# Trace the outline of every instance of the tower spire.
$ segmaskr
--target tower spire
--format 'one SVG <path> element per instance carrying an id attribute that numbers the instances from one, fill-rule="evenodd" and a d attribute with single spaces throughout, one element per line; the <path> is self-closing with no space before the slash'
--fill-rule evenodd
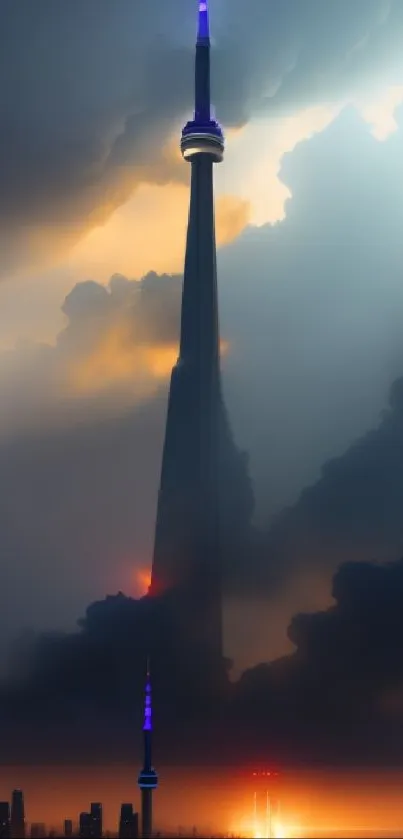
<path id="1" fill-rule="evenodd" d="M 209 45 L 210 41 L 209 22 L 208 0 L 199 0 L 198 32 L 197 39 L 197 44 Z"/>
<path id="2" fill-rule="evenodd" d="M 145 692 L 144 714 L 143 731 L 145 732 L 147 731 L 152 732 L 152 714 L 151 691 L 150 664 L 148 656 L 147 661 L 146 681 Z M 149 762 L 151 767 L 151 754 Z"/>
<path id="3" fill-rule="evenodd" d="M 205 124 L 209 122 L 211 117 L 210 94 L 210 51 L 209 20 L 207 0 L 199 0 L 198 29 L 196 47 L 195 78 L 195 122 Z"/>
<path id="4" fill-rule="evenodd" d="M 138 781 L 142 797 L 142 836 L 146 839 L 152 836 L 152 796 L 153 790 L 158 786 L 158 777 L 152 765 L 151 741 L 152 735 L 152 717 L 151 684 L 149 658 L 147 658 L 147 667 L 145 691 L 143 728 L 144 744 L 144 760 L 143 767 L 139 774 Z"/>

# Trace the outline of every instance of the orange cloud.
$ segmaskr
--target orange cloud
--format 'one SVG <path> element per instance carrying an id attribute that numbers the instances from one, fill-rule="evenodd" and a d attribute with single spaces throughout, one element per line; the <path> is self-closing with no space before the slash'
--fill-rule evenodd
<path id="1" fill-rule="evenodd" d="M 75 395 L 89 395 L 106 391 L 116 385 L 129 385 L 134 398 L 144 398 L 150 395 L 159 380 L 168 377 L 178 355 L 178 347 L 176 343 L 159 345 L 145 344 L 135 344 L 128 321 L 115 323 L 102 334 L 87 354 L 73 360 L 68 366 L 67 377 L 69 388 Z"/>
<path id="2" fill-rule="evenodd" d="M 100 335 L 88 351 L 68 362 L 66 379 L 68 394 L 76 396 L 89 396 L 106 392 L 114 388 L 119 388 L 125 392 L 129 401 L 140 401 L 152 395 L 161 381 L 168 379 L 178 356 L 178 342 L 162 343 L 137 343 L 133 337 L 132 325 L 124 317 L 121 321 L 115 322 Z M 221 355 L 228 353 L 228 342 L 221 341 Z"/>
<path id="3" fill-rule="evenodd" d="M 251 206 L 249 201 L 235 196 L 223 195 L 218 198 L 216 204 L 216 215 L 217 241 L 219 245 L 224 245 L 236 238 L 249 223 L 251 211 Z"/>
<path id="4" fill-rule="evenodd" d="M 104 226 L 93 229 L 72 251 L 69 264 L 78 277 L 92 276 L 103 282 L 107 282 L 112 273 L 118 272 L 131 277 L 141 277 L 151 270 L 161 273 L 180 273 L 183 269 L 185 243 L 189 201 L 189 184 L 171 183 L 165 186 L 142 184 L 130 200 L 116 211 Z M 216 201 L 217 245 L 223 245 L 234 239 L 250 221 L 250 203 L 246 199 L 222 195 Z M 182 163 L 184 173 L 188 175 L 188 168 Z"/>

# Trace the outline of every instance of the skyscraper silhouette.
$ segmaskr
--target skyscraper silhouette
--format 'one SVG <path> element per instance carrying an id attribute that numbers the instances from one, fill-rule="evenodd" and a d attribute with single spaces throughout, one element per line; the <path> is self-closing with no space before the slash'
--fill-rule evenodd
<path id="1" fill-rule="evenodd" d="M 92 802 L 90 806 L 91 832 L 91 839 L 101 839 L 103 834 L 102 825 L 102 804 L 98 802 Z"/>
<path id="2" fill-rule="evenodd" d="M 81 812 L 79 816 L 79 835 L 80 839 L 91 839 L 91 814 L 88 812 Z"/>
<path id="3" fill-rule="evenodd" d="M 0 835 L 1 839 L 10 839 L 10 807 L 9 802 L 1 801 L 0 804 Z"/>
<path id="4" fill-rule="evenodd" d="M 119 825 L 119 839 L 137 839 L 138 835 L 138 814 L 135 812 L 131 803 L 123 803 L 121 807 Z"/>
<path id="5" fill-rule="evenodd" d="M 11 835 L 12 839 L 24 839 L 25 835 L 26 835 L 25 820 L 24 799 L 22 790 L 16 789 L 12 791 L 11 814 Z"/>
<path id="6" fill-rule="evenodd" d="M 138 782 L 141 791 L 142 803 L 142 836 L 145 839 L 150 839 L 152 832 L 152 801 L 153 791 L 157 788 L 158 782 L 158 777 L 152 765 L 152 710 L 151 687 L 150 673 L 148 664 L 147 670 L 145 694 L 144 717 L 143 726 L 144 748 L 144 762 L 143 767 L 139 773 Z"/>
<path id="7" fill-rule="evenodd" d="M 71 819 L 65 819 L 64 822 L 64 835 L 65 839 L 71 839 L 69 838 L 73 836 L 73 823 Z"/>
<path id="8" fill-rule="evenodd" d="M 195 73 L 195 116 L 183 129 L 181 143 L 182 156 L 191 163 L 191 192 L 182 298 L 180 348 L 178 361 L 172 371 L 158 503 L 151 588 L 152 596 L 172 591 L 176 596 L 176 617 L 181 623 L 189 642 L 202 643 L 218 657 L 222 657 L 222 615 L 219 495 L 220 447 L 230 436 L 221 389 L 213 185 L 213 164 L 223 159 L 224 140 L 221 128 L 211 115 L 210 92 L 210 47 L 208 5 L 206 0 L 200 0 L 199 7 Z"/>

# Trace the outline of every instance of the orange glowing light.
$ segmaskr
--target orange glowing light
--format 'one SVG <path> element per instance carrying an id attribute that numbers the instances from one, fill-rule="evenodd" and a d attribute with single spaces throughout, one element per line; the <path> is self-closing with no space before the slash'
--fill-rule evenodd
<path id="1" fill-rule="evenodd" d="M 137 596 L 144 596 L 148 591 L 151 584 L 151 571 L 148 569 L 137 569 L 135 573 L 136 591 Z"/>
<path id="2" fill-rule="evenodd" d="M 164 378 L 169 376 L 178 358 L 178 344 L 169 344 L 155 347 L 149 347 L 145 353 L 148 370 L 153 377 L 157 379 Z"/>

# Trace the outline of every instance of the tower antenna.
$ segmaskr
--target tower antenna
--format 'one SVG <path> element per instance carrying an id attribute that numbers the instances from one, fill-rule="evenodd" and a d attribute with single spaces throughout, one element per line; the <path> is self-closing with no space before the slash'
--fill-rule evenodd
<path id="1" fill-rule="evenodd" d="M 142 835 L 143 839 L 149 839 L 152 834 L 152 791 L 158 787 L 158 777 L 152 765 L 152 708 L 151 687 L 150 664 L 148 656 L 145 690 L 143 731 L 144 743 L 144 762 L 143 767 L 139 774 L 138 783 L 141 791 L 142 803 Z"/>
<path id="2" fill-rule="evenodd" d="M 199 0 L 198 32 L 197 37 L 197 43 L 206 45 L 210 43 L 209 21 L 208 0 Z"/>

